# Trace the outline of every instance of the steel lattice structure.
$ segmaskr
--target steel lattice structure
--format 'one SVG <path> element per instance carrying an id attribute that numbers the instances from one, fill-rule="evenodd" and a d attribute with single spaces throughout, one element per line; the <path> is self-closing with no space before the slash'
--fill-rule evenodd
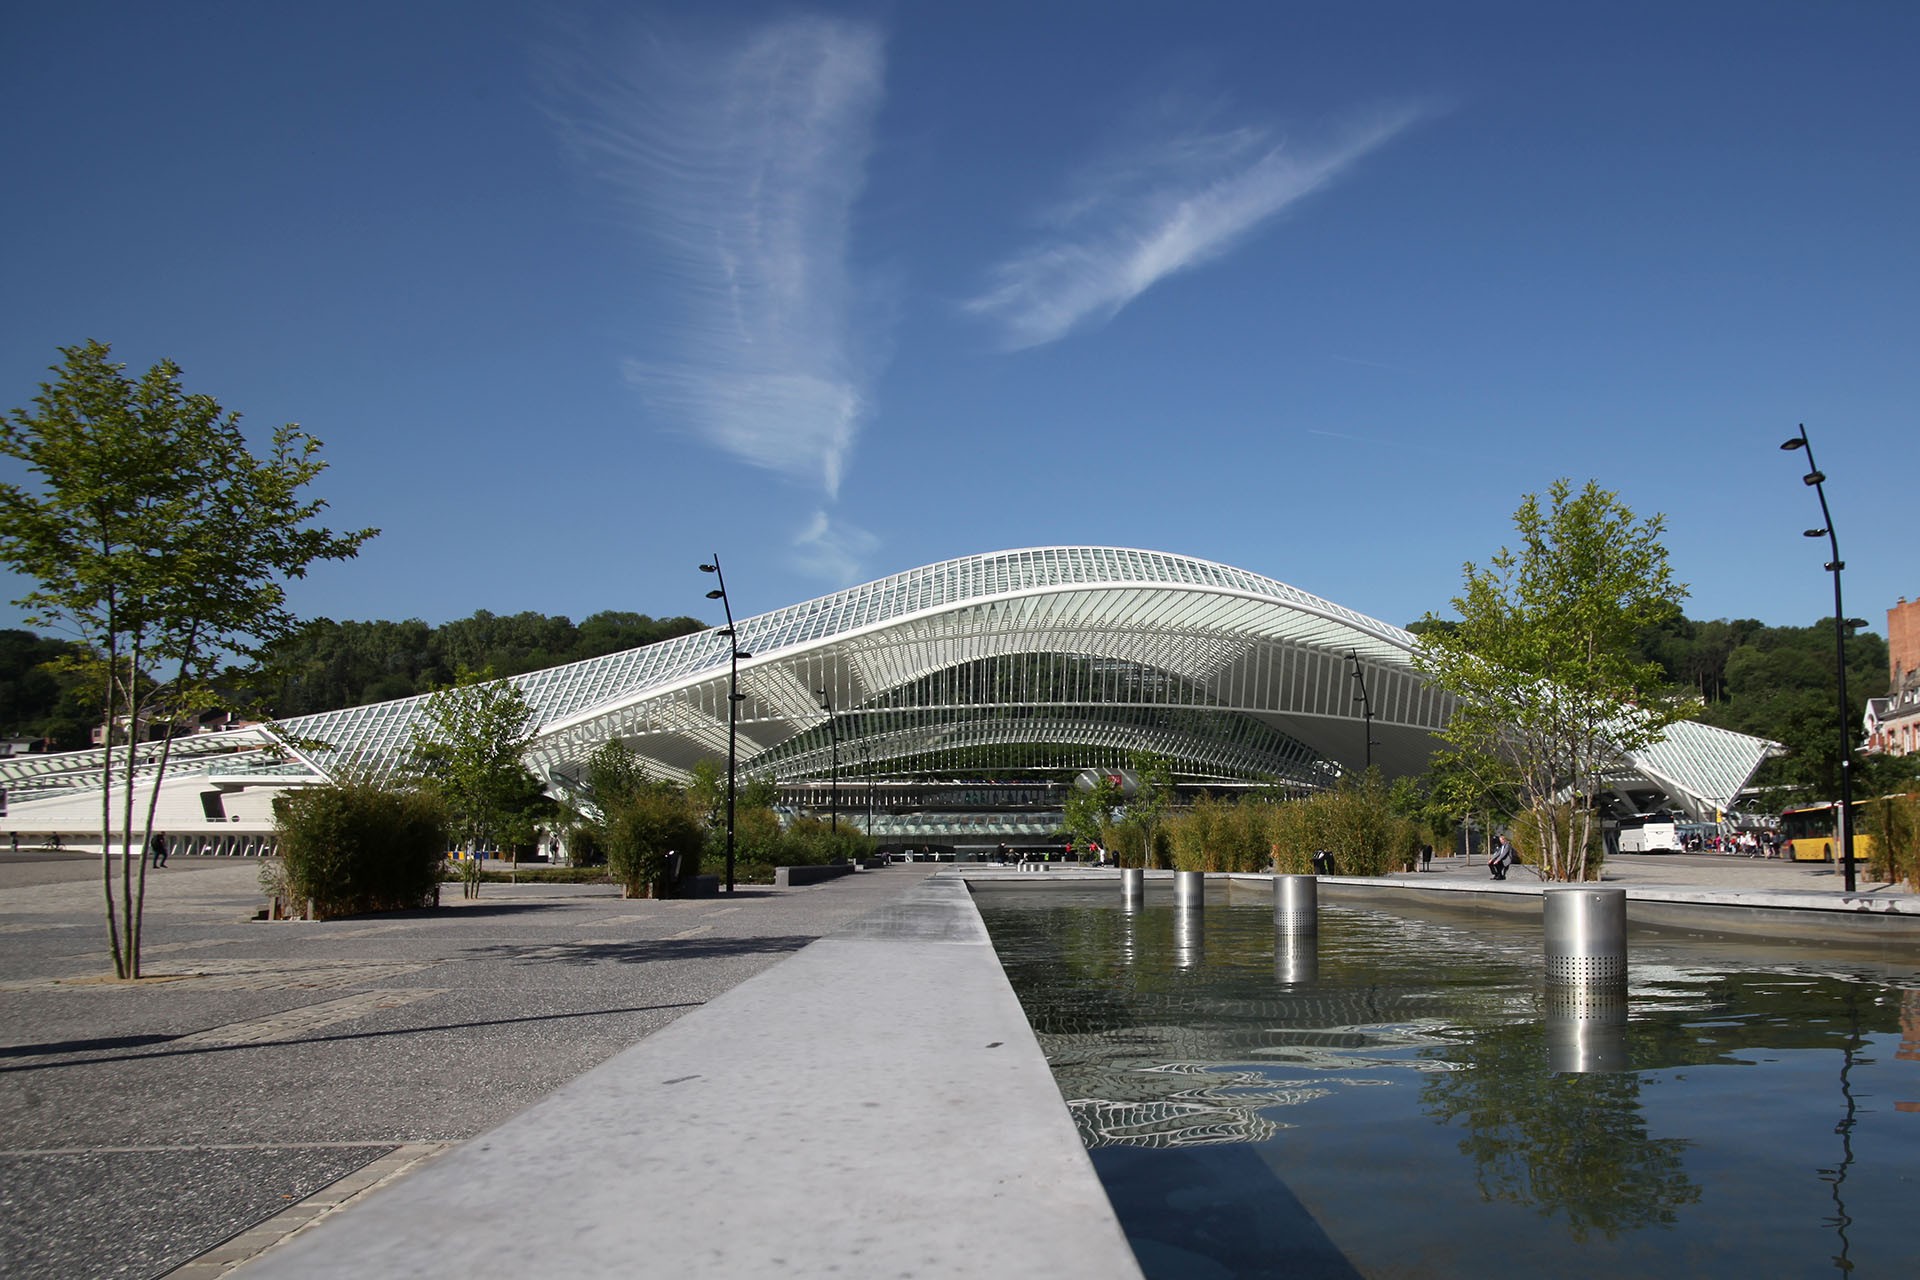
<path id="1" fill-rule="evenodd" d="M 1390 776 L 1424 771 L 1452 705 L 1414 670 L 1412 634 L 1270 578 L 1230 566 L 1161 552 L 1103 547 L 1046 547 L 981 554 L 930 565 L 738 621 L 738 645 L 753 656 L 740 664 L 740 770 L 786 782 L 826 776 L 831 747 L 884 778 L 951 772 L 1018 774 L 1121 764 L 1136 750 L 1163 755 L 1187 782 L 1271 781 L 1307 790 L 1360 767 L 1368 737 L 1353 673 L 1362 671 L 1370 701 L 1374 762 Z M 725 755 L 730 639 L 715 630 L 512 678 L 536 711 L 539 728 L 526 759 L 557 793 L 576 789 L 586 755 L 612 738 L 626 742 L 658 777 L 684 778 L 700 760 Z M 404 768 L 424 696 L 303 717 L 196 741 L 196 756 L 224 743 L 272 750 L 278 776 L 237 758 L 209 767 L 286 781 L 289 767 L 317 780 L 349 771 L 383 777 Z M 1741 735 L 1682 724 L 1657 748 L 1622 763 L 1622 778 L 1649 781 L 1692 812 L 1728 806 L 1772 745 Z M 42 761 L 0 763 L 17 796 L 86 777 Z"/>

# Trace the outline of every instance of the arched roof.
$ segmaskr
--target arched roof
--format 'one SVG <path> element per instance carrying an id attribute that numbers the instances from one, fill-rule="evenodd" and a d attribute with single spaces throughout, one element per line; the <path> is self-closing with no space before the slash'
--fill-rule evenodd
<path id="1" fill-rule="evenodd" d="M 743 771 L 775 770 L 783 780 L 823 773 L 831 751 L 857 749 L 884 775 L 889 765 L 970 759 L 969 752 L 1041 742 L 1105 756 L 1057 763 L 1098 763 L 1142 748 L 1169 756 L 1188 777 L 1288 780 L 1313 787 L 1370 759 L 1392 776 L 1423 771 L 1451 703 L 1412 668 L 1410 633 L 1269 577 L 1210 561 L 1146 550 L 1065 545 L 984 553 L 925 566 L 738 621 L 739 671 L 738 750 Z M 559 790 L 576 785 L 586 755 L 613 737 L 626 742 L 660 776 L 683 777 L 700 759 L 726 756 L 730 643 L 718 629 L 511 678 L 537 713 L 528 762 Z M 289 719 L 271 737 L 319 774 L 390 773 L 404 765 L 423 696 Z M 1647 776 L 1695 811 L 1727 805 L 1766 753 L 1761 741 L 1692 725 L 1649 754 Z M 1373 711 L 1371 752 L 1363 708 Z"/>
<path id="2" fill-rule="evenodd" d="M 826 723 L 820 689 L 847 723 L 870 723 L 898 748 L 904 708 L 887 706 L 889 695 L 968 664 L 1013 661 L 1025 655 L 1060 655 L 1165 675 L 1153 697 L 1130 700 L 1168 710 L 1250 716 L 1291 748 L 1274 747 L 1271 773 L 1363 756 L 1366 747 L 1350 669 L 1361 663 L 1375 712 L 1376 760 L 1397 772 L 1424 768 L 1430 732 L 1445 718 L 1444 700 L 1411 671 L 1409 633 L 1286 584 L 1226 565 L 1159 552 L 1103 547 L 1047 547 L 981 554 L 929 565 L 737 622 L 738 644 L 752 656 L 740 664 L 739 757 L 747 763 Z M 618 736 L 669 777 L 682 775 L 699 759 L 725 752 L 729 640 L 714 629 L 639 649 L 512 678 L 537 711 L 540 728 L 528 756 L 551 776 L 563 776 L 596 746 Z M 423 697 L 293 719 L 284 725 L 289 736 L 332 744 L 312 757 L 319 766 L 382 769 L 402 756 Z M 882 728 L 882 711 L 892 711 L 890 732 Z"/>

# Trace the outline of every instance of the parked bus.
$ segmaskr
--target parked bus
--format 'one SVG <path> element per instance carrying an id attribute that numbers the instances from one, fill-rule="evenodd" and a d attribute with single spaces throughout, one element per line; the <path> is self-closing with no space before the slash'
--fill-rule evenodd
<path id="1" fill-rule="evenodd" d="M 1834 801 L 1783 809 L 1779 831 L 1786 843 L 1786 857 L 1794 861 L 1835 861 L 1839 853 L 1837 841 L 1836 820 L 1839 806 Z M 1873 837 L 1863 828 L 1864 818 L 1862 801 L 1854 801 L 1849 809 L 1855 862 L 1865 862 L 1873 856 Z"/>
<path id="2" fill-rule="evenodd" d="M 1622 853 L 1679 852 L 1682 848 L 1677 824 L 1670 814 L 1658 812 L 1620 819 L 1617 824 L 1617 850 Z"/>

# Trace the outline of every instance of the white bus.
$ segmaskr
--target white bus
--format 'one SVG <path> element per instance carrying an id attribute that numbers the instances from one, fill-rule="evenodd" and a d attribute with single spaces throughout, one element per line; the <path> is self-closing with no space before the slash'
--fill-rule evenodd
<path id="1" fill-rule="evenodd" d="M 1681 848 L 1678 827 L 1671 815 L 1664 813 L 1650 813 L 1622 819 L 1617 824 L 1618 852 L 1625 853 L 1679 852 Z"/>

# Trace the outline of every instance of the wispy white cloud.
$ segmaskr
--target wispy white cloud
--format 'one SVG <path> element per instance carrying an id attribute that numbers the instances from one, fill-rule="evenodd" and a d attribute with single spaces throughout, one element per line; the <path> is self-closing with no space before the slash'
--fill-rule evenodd
<path id="1" fill-rule="evenodd" d="M 849 221 L 861 188 L 883 86 L 884 48 L 878 29 L 863 22 L 801 16 L 762 26 L 729 43 L 676 41 L 655 34 L 617 60 L 597 49 L 557 64 L 553 78 L 564 106 L 553 113 L 576 154 L 621 196 L 653 248 L 639 289 L 656 324 L 647 351 L 625 361 L 624 373 L 656 409 L 686 431 L 756 466 L 818 484 L 833 497 L 868 407 L 869 370 L 856 328 L 857 290 L 849 263 Z"/>
<path id="2" fill-rule="evenodd" d="M 867 531 L 845 523 L 835 523 L 826 510 L 816 512 L 804 530 L 794 537 L 794 550 L 797 567 L 810 575 L 845 585 L 852 585 L 867 577 L 867 561 L 878 545 L 878 539 Z"/>
<path id="3" fill-rule="evenodd" d="M 991 269 L 989 288 L 963 305 L 969 312 L 999 324 L 1006 347 L 1016 349 L 1048 344 L 1089 323 L 1105 321 L 1162 279 L 1222 256 L 1290 205 L 1323 186 L 1414 122 L 1421 113 L 1408 107 L 1355 121 L 1326 142 L 1307 145 L 1278 141 L 1267 130 L 1250 126 L 1224 130 L 1167 133 L 1114 150 L 1114 156 L 1080 170 L 1070 192 L 1045 214 L 1046 234 Z"/>

